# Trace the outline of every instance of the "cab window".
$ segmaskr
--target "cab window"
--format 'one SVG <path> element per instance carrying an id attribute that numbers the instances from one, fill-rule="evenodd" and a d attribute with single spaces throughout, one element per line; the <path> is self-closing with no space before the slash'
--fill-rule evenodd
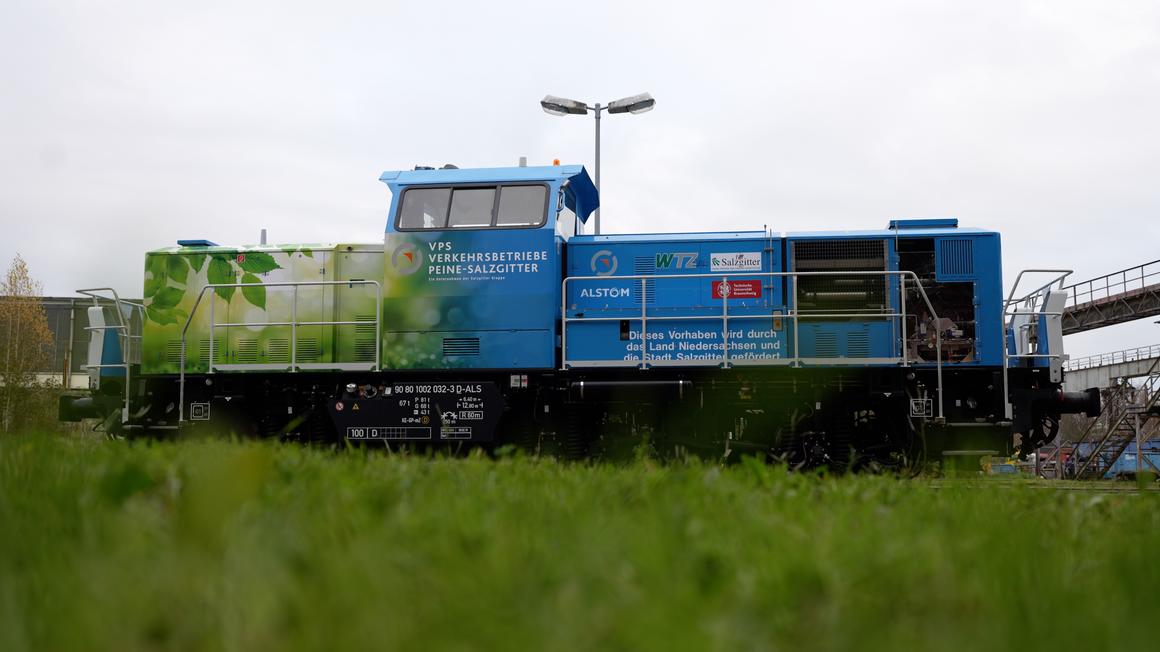
<path id="1" fill-rule="evenodd" d="M 534 228 L 545 224 L 548 188 L 546 184 L 525 184 L 519 185 L 440 187 L 410 188 L 404 191 L 395 227 L 402 230 L 482 229 L 487 228 Z"/>
<path id="2" fill-rule="evenodd" d="M 451 188 L 414 188 L 404 192 L 398 224 L 400 228 L 409 230 L 416 229 L 440 229 L 445 228 L 451 192 Z"/>
<path id="3" fill-rule="evenodd" d="M 492 225 L 492 215 L 496 188 L 455 188 L 452 193 L 451 207 L 448 226 L 452 228 L 473 228 L 486 227 Z"/>
<path id="4" fill-rule="evenodd" d="M 497 226 L 535 226 L 543 223 L 546 200 L 547 187 L 542 186 L 508 186 L 501 189 L 497 215 Z"/>

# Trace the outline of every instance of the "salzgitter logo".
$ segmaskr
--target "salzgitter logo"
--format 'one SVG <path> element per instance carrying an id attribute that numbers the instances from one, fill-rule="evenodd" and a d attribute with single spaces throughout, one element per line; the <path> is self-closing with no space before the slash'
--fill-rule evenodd
<path id="1" fill-rule="evenodd" d="M 422 252 L 413 243 L 404 243 L 395 249 L 392 255 L 392 264 L 397 271 L 402 275 L 410 275 L 417 271 L 422 265 Z"/>
<path id="2" fill-rule="evenodd" d="M 606 276 L 614 274 L 617 270 L 618 262 L 616 256 L 609 250 L 604 249 L 596 252 L 593 256 L 591 260 L 590 266 L 593 273 L 598 276 Z"/>

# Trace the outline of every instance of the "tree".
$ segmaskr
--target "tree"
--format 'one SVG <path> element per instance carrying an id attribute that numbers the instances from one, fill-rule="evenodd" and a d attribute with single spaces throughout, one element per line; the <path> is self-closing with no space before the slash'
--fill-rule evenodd
<path id="1" fill-rule="evenodd" d="M 0 431 L 10 432 L 35 420 L 41 410 L 29 410 L 28 401 L 39 402 L 37 372 L 43 370 L 50 359 L 53 338 L 41 300 L 42 286 L 31 277 L 27 264 L 18 253 L 0 284 Z"/>

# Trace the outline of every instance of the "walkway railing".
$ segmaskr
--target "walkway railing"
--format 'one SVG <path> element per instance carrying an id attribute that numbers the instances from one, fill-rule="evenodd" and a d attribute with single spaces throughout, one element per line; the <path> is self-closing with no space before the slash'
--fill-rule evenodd
<path id="1" fill-rule="evenodd" d="M 736 365 L 779 365 L 799 367 L 805 364 L 843 366 L 864 365 L 868 363 L 891 363 L 904 366 L 923 361 L 908 359 L 906 317 L 906 298 L 908 281 L 916 288 L 933 322 L 939 324 L 939 318 L 917 275 L 912 271 L 885 271 L 754 272 L 741 272 L 721 274 L 676 274 L 565 277 L 562 286 L 562 367 L 634 367 L 646 369 L 652 366 L 694 365 L 689 361 L 666 361 L 649 355 L 648 323 L 653 322 L 710 320 L 721 321 L 721 356 L 707 362 L 726 368 Z M 722 297 L 719 315 L 650 315 L 648 309 L 650 284 L 656 281 L 708 279 L 721 282 L 723 287 L 727 287 L 731 279 L 756 277 L 765 279 L 790 278 L 790 296 L 786 306 L 768 306 L 769 310 L 754 312 L 751 306 L 745 314 L 730 314 L 727 296 Z M 800 354 L 799 324 L 802 320 L 851 319 L 890 319 L 900 321 L 901 349 L 899 356 L 888 358 L 803 358 Z M 887 310 L 867 313 L 845 312 L 838 313 L 802 311 L 798 309 L 798 277 L 854 277 L 858 276 L 880 276 L 884 279 L 897 278 L 899 296 L 898 311 Z M 604 360 L 568 359 L 568 326 L 577 322 L 618 322 L 627 320 L 641 322 L 639 355 L 626 359 Z M 730 354 L 729 335 L 729 320 L 772 319 L 787 319 L 792 322 L 793 342 L 792 357 L 779 359 L 744 359 Z M 625 310 L 614 316 L 569 316 L 569 283 L 621 282 L 638 281 L 641 300 L 639 314 L 628 314 Z M 937 418 L 943 418 L 942 334 L 935 329 L 935 345 L 938 404 Z"/>
<path id="2" fill-rule="evenodd" d="M 217 370 L 230 371 L 248 371 L 270 369 L 279 369 L 294 372 L 305 369 L 335 369 L 369 371 L 377 370 L 381 354 L 382 325 L 381 320 L 382 288 L 378 280 L 357 280 L 286 282 L 264 283 L 263 288 L 289 288 L 293 291 L 290 321 L 237 322 L 219 323 L 215 320 L 215 302 L 211 301 L 209 309 L 208 373 L 213 373 Z M 370 321 L 327 320 L 317 321 L 298 321 L 298 288 L 325 286 L 374 286 L 376 292 L 375 331 L 375 345 L 373 361 L 356 363 L 301 363 L 297 361 L 297 328 L 304 326 L 341 326 L 345 325 L 366 326 Z M 259 364 L 239 364 L 215 363 L 214 348 L 215 332 L 219 327 L 290 326 L 291 330 L 289 363 Z M 244 288 L 253 285 L 242 283 L 226 283 L 222 284 L 208 284 L 202 287 L 182 329 L 180 343 L 179 397 L 179 422 L 184 420 L 184 395 L 187 354 L 187 333 L 207 291 L 215 291 L 219 288 Z"/>
<path id="3" fill-rule="evenodd" d="M 1070 360 L 1065 364 L 1066 371 L 1075 371 L 1137 361 L 1142 361 L 1160 357 L 1160 344 L 1107 353 L 1103 353 Z"/>
<path id="4" fill-rule="evenodd" d="M 1064 288 L 1070 292 L 1069 308 L 1073 308 L 1153 286 L 1160 285 L 1160 260 L 1156 260 L 1071 285 Z"/>

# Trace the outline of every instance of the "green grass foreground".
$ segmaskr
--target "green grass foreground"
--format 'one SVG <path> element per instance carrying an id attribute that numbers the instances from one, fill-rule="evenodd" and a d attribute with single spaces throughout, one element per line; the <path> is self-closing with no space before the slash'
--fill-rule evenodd
<path id="1" fill-rule="evenodd" d="M 117 649 L 325 650 L 379 648 L 405 650 L 736 649 L 1153 649 L 1160 590 L 1160 494 L 1060 492 L 1009 482 L 941 482 L 862 476 L 821 478 L 751 462 L 724 468 L 704 463 L 569 466 L 536 459 L 433 458 L 224 441 L 146 445 L 31 436 L 0 438 L 0 650 Z"/>

